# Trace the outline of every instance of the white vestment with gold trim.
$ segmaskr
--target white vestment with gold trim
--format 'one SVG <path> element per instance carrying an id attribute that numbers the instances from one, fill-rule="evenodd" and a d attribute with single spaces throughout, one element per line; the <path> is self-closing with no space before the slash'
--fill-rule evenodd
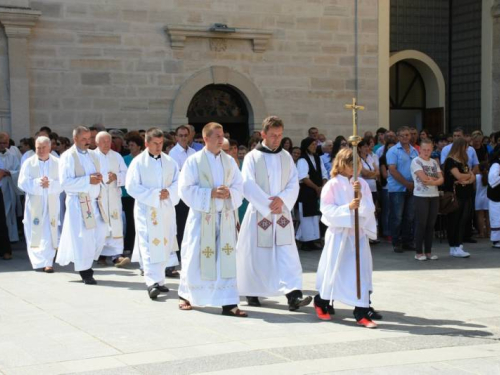
<path id="1" fill-rule="evenodd" d="M 178 294 L 195 306 L 208 306 L 217 307 L 239 303 L 239 295 L 235 277 L 224 277 L 224 264 L 221 268 L 222 251 L 229 251 L 225 244 L 221 244 L 221 215 L 230 214 L 237 215 L 237 210 L 243 200 L 243 181 L 239 169 L 234 160 L 222 152 L 217 156 L 205 149 L 186 159 L 179 178 L 179 193 L 181 198 L 190 208 L 183 239 L 182 247 L 182 266 L 181 277 Z M 215 249 L 204 255 L 201 245 L 202 241 L 202 218 L 213 211 L 215 216 Z M 224 184 L 226 172 L 223 165 L 228 165 L 232 176 L 227 186 L 230 190 L 231 196 L 229 200 L 211 199 L 212 187 L 204 187 L 200 178 L 200 173 L 212 173 L 209 177 L 215 188 Z M 216 259 L 214 278 L 203 276 L 201 258 L 207 255 Z M 210 166 L 208 171 L 200 171 L 200 158 L 206 157 Z M 228 158 L 223 164 L 222 157 Z M 229 205 L 230 210 L 226 210 Z"/>
<path id="2" fill-rule="evenodd" d="M 151 286 L 156 283 L 163 286 L 165 282 L 165 267 L 170 266 L 176 266 L 178 262 L 175 252 L 177 247 L 175 243 L 176 239 L 175 205 L 179 203 L 178 186 L 178 170 L 177 163 L 167 155 L 162 153 L 160 158 L 153 158 L 146 149 L 132 160 L 127 173 L 125 186 L 129 195 L 135 199 L 134 216 L 136 234 L 133 261 L 141 261 L 147 286 Z M 167 189 L 169 193 L 169 199 L 160 200 L 160 193 L 162 189 Z"/>

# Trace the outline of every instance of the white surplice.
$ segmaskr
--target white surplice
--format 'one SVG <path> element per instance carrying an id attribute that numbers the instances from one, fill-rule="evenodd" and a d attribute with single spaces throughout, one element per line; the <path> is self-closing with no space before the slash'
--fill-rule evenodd
<path id="1" fill-rule="evenodd" d="M 328 226 L 325 237 L 325 244 L 318 267 L 316 282 L 316 286 L 322 299 L 338 301 L 351 306 L 364 307 L 369 307 L 370 294 L 372 290 L 372 257 L 368 238 L 376 239 L 377 228 L 374 214 L 375 210 L 370 189 L 366 181 L 360 179 L 362 197 L 359 208 L 360 246 L 360 261 L 361 299 L 357 300 L 356 285 L 356 268 L 354 220 L 354 211 L 349 209 L 349 205 L 354 197 L 354 190 L 349 179 L 339 174 L 330 180 L 322 189 L 320 209 L 322 213 L 322 222 Z"/>
<path id="2" fill-rule="evenodd" d="M 198 160 L 205 152 L 209 163 L 213 182 L 216 187 L 223 185 L 224 181 L 224 172 L 220 154 L 216 156 L 205 148 L 200 152 L 188 158 L 184 165 L 179 177 L 179 194 L 183 201 L 190 207 L 182 244 L 182 265 L 181 278 L 178 292 L 179 296 L 189 301 L 192 305 L 217 307 L 239 303 L 239 296 L 236 278 L 222 278 L 220 274 L 220 255 L 221 251 L 220 236 L 220 217 L 225 202 L 219 198 L 214 200 L 217 215 L 216 228 L 216 249 L 215 254 L 217 262 L 217 280 L 202 280 L 200 262 L 201 254 L 201 228 L 202 212 L 210 213 L 211 195 L 212 188 L 200 188 L 199 167 Z M 231 158 L 230 163 L 234 171 L 234 177 L 229 187 L 231 195 L 231 207 L 236 210 L 241 204 L 243 200 L 243 180 L 236 162 Z"/>
<path id="3" fill-rule="evenodd" d="M 320 215 L 305 217 L 303 215 L 303 203 L 299 202 L 298 204 L 299 212 L 299 227 L 297 228 L 296 239 L 303 242 L 307 242 L 320 239 Z M 298 178 L 299 182 L 305 178 L 309 178 L 309 165 L 305 159 L 302 158 L 297 161 Z M 321 175 L 323 180 L 328 180 L 329 178 L 324 163 L 320 162 Z M 307 155 L 315 168 L 318 168 L 315 159 L 312 155 L 308 154 Z"/>
<path id="4" fill-rule="evenodd" d="M 165 282 L 165 267 L 178 265 L 176 253 L 172 247 L 176 238 L 175 205 L 179 203 L 178 186 L 178 172 L 177 163 L 167 155 L 162 153 L 160 158 L 155 159 L 151 157 L 147 149 L 132 160 L 127 173 L 125 186 L 129 195 L 135 199 L 134 212 L 134 218 L 136 234 L 132 261 L 139 261 L 144 271 L 144 275 L 147 286 L 151 286 L 156 283 L 163 286 Z M 170 254 L 165 262 L 152 262 L 149 241 L 148 224 L 147 220 L 151 207 L 155 207 L 163 218 L 165 223 L 169 219 L 170 225 L 164 228 L 163 237 L 167 239 L 169 244 L 168 250 Z M 163 177 L 163 163 L 168 163 L 174 171 L 170 186 L 164 186 Z M 160 200 L 160 191 L 165 188 L 169 193 L 169 198 L 165 200 Z M 145 174 L 154 178 L 146 179 Z"/>
<path id="5" fill-rule="evenodd" d="M 122 207 L 121 198 L 122 192 L 121 187 L 125 186 L 125 182 L 127 171 L 127 167 L 121 155 L 113 150 L 109 150 L 107 154 L 102 153 L 98 148 L 97 150 L 92 151 L 96 157 L 98 157 L 100 165 L 100 172 L 103 177 L 103 189 L 102 194 L 108 196 L 107 202 L 109 203 L 110 196 L 113 195 L 117 198 L 118 206 L 118 220 L 122 221 L 123 226 L 122 213 Z M 105 241 L 105 243 L 101 253 L 102 256 L 115 256 L 123 254 L 124 245 L 123 234 L 116 235 L 112 233 L 111 226 L 111 222 L 113 213 L 108 209 L 106 209 L 109 220 L 109 231 Z M 108 185 L 108 172 L 112 172 L 116 174 L 117 180 Z M 114 164 L 118 165 L 118 170 L 114 171 L 110 170 L 113 163 L 109 161 L 111 157 L 115 159 Z"/>
<path id="6" fill-rule="evenodd" d="M 490 238 L 492 242 L 500 241 L 500 202 L 495 202 L 489 199 L 489 214 L 491 231 Z M 500 164 L 496 162 L 491 164 L 488 175 L 488 184 L 493 188 L 497 188 L 500 183 Z"/>
<path id="7" fill-rule="evenodd" d="M 289 224 L 290 236 L 290 245 L 277 246 L 275 240 L 272 248 L 257 247 L 257 211 L 264 217 L 270 214 L 270 197 L 277 196 L 281 198 L 288 210 L 292 211 L 298 196 L 299 187 L 297 170 L 292 158 L 288 155 L 290 174 L 286 187 L 282 190 L 281 171 L 281 154 L 263 153 L 268 172 L 270 194 L 265 193 L 257 183 L 255 165 L 253 154 L 263 152 L 253 149 L 243 160 L 242 173 L 244 181 L 244 194 L 249 204 L 242 223 L 237 248 L 237 273 L 239 295 L 248 296 L 265 297 L 283 295 L 295 290 L 302 290 L 302 269 L 298 252 L 294 239 L 293 226 Z M 276 238 L 277 219 L 282 215 L 272 215 L 273 229 L 273 238 Z"/>
<path id="8" fill-rule="evenodd" d="M 15 154 L 6 150 L 4 154 L 0 153 L 0 169 L 9 171 L 11 175 L 3 177 L 0 182 L 4 200 L 6 220 L 9 234 L 9 238 L 11 242 L 15 242 L 19 241 L 17 222 L 17 214 L 20 210 L 20 201 L 18 195 L 17 182 L 20 169 L 20 160 Z"/>
<path id="9" fill-rule="evenodd" d="M 92 268 L 93 261 L 98 259 L 104 245 L 106 236 L 108 231 L 108 226 L 103 220 L 100 213 L 97 201 L 101 188 L 100 184 L 94 185 L 90 184 L 90 174 L 96 173 L 96 168 L 89 152 L 82 152 L 78 150 L 77 153 L 80 163 L 86 174 L 81 177 L 76 177 L 74 158 L 72 149 L 63 153 L 59 161 L 59 170 L 60 182 L 62 187 L 66 193 L 66 209 L 61 236 L 59 250 L 57 254 L 56 262 L 63 266 L 67 265 L 72 262 L 74 263 L 75 271 L 83 271 Z M 92 229 L 86 229 L 82 215 L 79 197 L 80 192 L 88 193 L 90 198 L 96 223 L 96 227 Z"/>
<path id="10" fill-rule="evenodd" d="M 48 206 L 49 202 L 49 195 L 58 195 L 62 192 L 62 188 L 59 182 L 59 177 L 52 179 L 49 174 L 53 164 L 58 168 L 58 159 L 50 155 L 46 161 L 38 160 L 39 174 L 37 178 L 33 178 L 30 174 L 30 168 L 31 158 L 39 158 L 36 154 L 28 158 L 21 168 L 18 184 L 20 189 L 26 193 L 26 200 L 23 223 L 28 253 L 32 266 L 35 269 L 46 267 L 52 267 L 56 253 L 56 249 L 53 245 L 51 227 L 51 223 Z M 31 248 L 31 238 L 33 219 L 32 213 L 29 208 L 31 199 L 33 195 L 42 196 L 42 217 L 41 221 L 43 226 L 39 247 L 35 248 Z M 49 188 L 41 188 L 40 181 L 45 175 L 49 179 Z M 57 198 L 55 211 L 59 212 L 59 198 Z M 56 224 L 59 225 L 59 218 Z"/>

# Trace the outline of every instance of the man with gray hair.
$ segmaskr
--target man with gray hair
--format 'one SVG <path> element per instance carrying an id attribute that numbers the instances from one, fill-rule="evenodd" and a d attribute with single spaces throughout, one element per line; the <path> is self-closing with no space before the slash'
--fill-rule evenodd
<path id="1" fill-rule="evenodd" d="M 5 208 L 5 214 L 10 242 L 15 242 L 19 241 L 17 218 L 18 200 L 16 187 L 16 183 L 20 168 L 20 163 L 19 158 L 12 153 L 8 151 L 10 136 L 4 132 L 0 132 L 0 187 L 2 191 Z M 4 259 L 12 257 L 8 255 L 4 255 Z"/>
<path id="2" fill-rule="evenodd" d="M 73 262 L 75 270 L 79 272 L 84 284 L 93 285 L 97 284 L 93 276 L 92 264 L 99 256 L 103 248 L 108 230 L 108 218 L 103 208 L 101 192 L 103 180 L 98 159 L 88 151 L 91 134 L 88 128 L 80 126 L 73 130 L 74 145 L 66 152 L 62 154 L 59 164 L 59 175 L 61 184 L 66 193 L 66 210 L 61 237 L 60 248 L 57 255 L 56 262 L 63 266 Z"/>
<path id="3" fill-rule="evenodd" d="M 23 223 L 28 253 L 33 269 L 42 269 L 47 273 L 54 273 L 53 264 L 59 242 L 60 194 L 62 190 L 59 180 L 58 159 L 51 154 L 51 140 L 45 136 L 39 136 L 36 141 L 36 154 L 27 159 L 21 168 L 18 184 L 19 188 L 26 193 L 26 200 Z"/>
<path id="4" fill-rule="evenodd" d="M 127 167 L 121 155 L 111 149 L 112 138 L 109 132 L 101 131 L 96 136 L 97 149 L 93 152 L 99 161 L 100 171 L 103 177 L 103 182 L 101 189 L 102 205 L 106 215 L 109 219 L 108 223 L 109 229 L 101 255 L 100 260 L 101 264 L 106 262 L 106 257 L 111 256 L 114 266 L 120 268 L 130 263 L 129 257 L 123 257 L 124 242 L 123 237 L 123 223 L 122 216 L 121 187 L 125 185 L 125 180 L 127 171 Z"/>

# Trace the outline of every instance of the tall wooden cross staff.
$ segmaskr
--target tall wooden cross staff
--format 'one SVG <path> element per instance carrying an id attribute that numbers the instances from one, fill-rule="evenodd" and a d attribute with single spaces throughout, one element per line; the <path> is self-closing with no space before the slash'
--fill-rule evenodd
<path id="1" fill-rule="evenodd" d="M 349 138 L 349 142 L 351 143 L 353 151 L 353 178 L 354 182 L 358 180 L 358 157 L 357 146 L 361 139 L 357 133 L 357 114 L 358 110 L 365 110 L 364 106 L 357 105 L 356 98 L 353 98 L 352 104 L 346 104 L 345 108 L 352 111 L 353 123 L 353 135 Z M 361 299 L 361 291 L 360 268 L 360 256 L 359 233 L 359 215 L 357 207 L 354 212 L 355 218 L 355 243 L 356 265 L 356 278 L 357 296 L 358 300 Z M 357 191 L 355 194 L 355 198 L 359 198 L 359 194 Z"/>

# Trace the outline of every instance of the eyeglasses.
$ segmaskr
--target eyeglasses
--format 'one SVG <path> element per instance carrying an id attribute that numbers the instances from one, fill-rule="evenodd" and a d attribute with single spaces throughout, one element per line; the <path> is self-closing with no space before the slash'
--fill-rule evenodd
<path id="1" fill-rule="evenodd" d="M 186 138 L 189 136 L 186 134 L 180 134 L 178 135 L 177 136 L 177 137 L 182 138 Z"/>
<path id="2" fill-rule="evenodd" d="M 347 142 L 341 142 L 340 145 L 343 146 L 347 146 Z"/>

